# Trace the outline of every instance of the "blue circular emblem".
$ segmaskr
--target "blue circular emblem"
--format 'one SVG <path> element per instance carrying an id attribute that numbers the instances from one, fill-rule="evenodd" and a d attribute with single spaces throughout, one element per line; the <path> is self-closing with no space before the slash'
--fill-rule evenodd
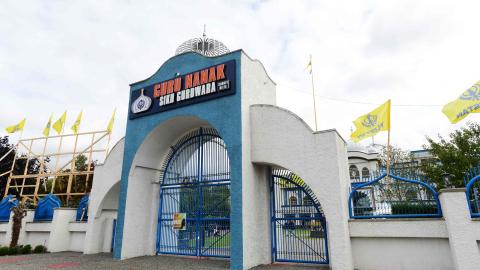
<path id="1" fill-rule="evenodd" d="M 463 100 L 476 101 L 480 100 L 480 87 L 476 85 L 473 86 L 460 96 L 460 99 Z"/>
<path id="2" fill-rule="evenodd" d="M 140 110 L 144 108 L 145 104 L 145 102 L 142 98 L 141 100 L 139 100 L 137 104 L 137 108 Z"/>

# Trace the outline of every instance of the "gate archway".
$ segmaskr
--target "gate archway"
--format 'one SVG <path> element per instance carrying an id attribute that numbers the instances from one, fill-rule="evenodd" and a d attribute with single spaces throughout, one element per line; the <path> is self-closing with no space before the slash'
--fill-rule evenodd
<path id="1" fill-rule="evenodd" d="M 228 155 L 225 143 L 215 129 L 205 128 L 200 128 L 189 133 L 180 139 L 172 148 L 163 167 L 163 176 L 161 184 L 159 214 L 157 232 L 157 254 L 173 254 L 195 256 L 230 257 L 230 169 Z"/>
<path id="2" fill-rule="evenodd" d="M 288 170 L 276 168 L 272 170 L 271 179 L 271 211 L 272 235 L 272 251 L 274 261 L 281 262 L 293 262 L 304 263 L 325 264 L 329 263 L 326 221 L 322 208 L 317 198 L 313 192 L 301 178 Z"/>

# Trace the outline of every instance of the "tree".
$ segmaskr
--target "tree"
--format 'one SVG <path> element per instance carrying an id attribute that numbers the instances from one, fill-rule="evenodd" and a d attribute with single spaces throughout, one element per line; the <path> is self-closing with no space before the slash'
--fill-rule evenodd
<path id="1" fill-rule="evenodd" d="M 403 149 L 397 146 L 391 146 L 390 159 L 391 168 L 394 169 L 404 170 L 411 169 L 415 167 L 413 156 L 410 151 L 403 150 Z M 380 151 L 380 156 L 379 154 L 380 162 L 380 166 L 386 169 L 387 157 L 387 147 L 382 145 Z"/>
<path id="2" fill-rule="evenodd" d="M 426 163 L 421 167 L 425 174 L 436 183 L 438 188 L 443 188 L 444 184 L 442 178 L 442 174 L 448 173 L 453 175 L 452 184 L 457 187 L 461 187 L 465 186 L 463 178 L 466 172 L 471 168 L 478 165 L 480 160 L 480 125 L 476 123 L 468 122 L 466 126 L 449 134 L 447 139 L 438 134 L 438 141 L 426 136 L 428 143 L 422 147 L 427 150 L 436 158 Z"/>
<path id="3" fill-rule="evenodd" d="M 412 201 L 417 200 L 417 194 L 419 189 L 418 185 L 393 179 L 387 175 L 385 178 L 376 184 L 376 187 L 380 193 L 383 200 L 390 202 Z M 420 172 L 419 165 L 415 163 L 412 153 L 397 146 L 391 146 L 390 160 L 391 168 L 390 173 L 397 176 L 408 178 L 415 178 Z M 385 146 L 382 146 L 380 153 L 380 163 L 381 167 L 385 168 L 387 159 L 387 150 Z"/>
<path id="4" fill-rule="evenodd" d="M 9 246 L 12 248 L 17 246 L 21 229 L 22 225 L 22 221 L 23 219 L 27 214 L 28 204 L 26 201 L 22 201 L 17 205 L 12 208 L 13 215 L 12 220 L 12 232 L 11 241 Z"/>
<path id="5" fill-rule="evenodd" d="M 12 163 L 15 155 L 15 151 L 11 151 L 10 153 L 1 160 L 0 161 L 0 174 L 2 174 L 11 170 Z M 14 146 L 13 145 L 9 143 L 9 137 L 7 136 L 3 136 L 5 137 L 0 138 L 0 158 L 7 154 Z M 5 190 L 8 177 L 8 173 L 0 177 L 0 198 L 2 198 Z"/>
<path id="6" fill-rule="evenodd" d="M 75 172 L 86 172 L 81 174 L 71 175 L 73 176 L 67 174 L 71 172 L 71 168 L 69 164 L 66 169 L 62 170 L 61 173 L 65 173 L 67 175 L 55 176 L 55 186 L 53 189 L 53 194 L 59 194 L 66 193 L 68 187 L 68 183 L 71 176 L 72 178 L 70 193 L 85 193 L 89 192 L 91 188 L 91 184 L 93 180 L 93 174 L 90 174 L 87 181 L 88 161 L 88 157 L 83 154 L 81 154 L 75 157 L 74 166 Z M 73 207 L 77 207 L 79 202 L 81 198 L 80 196 L 73 196 L 69 199 L 64 195 L 60 195 L 59 198 L 64 206 Z M 41 188 L 40 191 L 44 192 L 48 192 L 52 189 L 53 181 L 53 177 L 47 181 L 46 187 Z M 90 161 L 90 171 L 93 172 L 96 165 L 97 165 L 97 161 Z"/>
<path id="7" fill-rule="evenodd" d="M 0 138 L 0 157 L 6 155 L 0 162 L 0 174 L 8 172 L 12 169 L 12 164 L 16 155 L 19 154 L 16 150 L 14 145 L 10 144 L 8 135 Z M 40 171 L 40 160 L 37 158 L 31 158 L 28 163 L 27 174 L 38 174 Z M 13 168 L 13 175 L 23 175 L 24 173 L 27 162 L 27 159 L 17 159 Z M 6 185 L 8 180 L 9 173 L 8 173 L 0 177 L 0 198 L 2 198 L 5 192 Z M 27 178 L 25 182 L 26 185 L 31 184 L 35 184 L 36 180 L 31 178 Z M 45 161 L 47 164 L 49 160 L 48 156 Z M 24 153 L 20 155 L 25 156 Z M 13 150 L 10 152 L 8 151 Z M 46 168 L 43 169 L 46 170 Z"/>

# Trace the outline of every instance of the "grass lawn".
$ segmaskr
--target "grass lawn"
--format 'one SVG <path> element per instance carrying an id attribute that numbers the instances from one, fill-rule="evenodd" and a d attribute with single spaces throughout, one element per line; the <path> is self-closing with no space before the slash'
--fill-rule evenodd
<path id="1" fill-rule="evenodd" d="M 216 248 L 221 248 L 230 247 L 230 234 L 225 234 L 227 235 L 219 236 L 215 236 L 205 237 L 204 244 L 204 248 L 209 248 L 207 247 L 213 248 L 218 247 Z M 195 248 L 196 244 L 195 243 L 195 239 L 191 239 L 190 241 L 189 239 L 188 246 L 191 248 Z"/>

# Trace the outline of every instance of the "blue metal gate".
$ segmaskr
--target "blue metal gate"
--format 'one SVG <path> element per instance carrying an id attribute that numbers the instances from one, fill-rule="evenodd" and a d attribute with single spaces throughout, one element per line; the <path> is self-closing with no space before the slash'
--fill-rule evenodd
<path id="1" fill-rule="evenodd" d="M 163 168 L 164 172 L 161 185 L 159 214 L 157 236 L 157 254 L 172 254 L 196 256 L 225 257 L 230 257 L 230 171 L 228 155 L 225 144 L 216 131 L 212 129 L 201 128 L 184 136 L 177 144 L 173 146 L 170 154 Z M 173 220 L 175 215 L 185 218 L 180 220 Z M 177 221 L 177 227 L 174 228 L 174 221 Z"/>
<path id="2" fill-rule="evenodd" d="M 304 263 L 325 264 L 329 264 L 328 251 L 326 221 L 322 209 L 318 200 L 310 188 L 306 185 L 302 179 L 288 170 L 280 169 L 272 169 L 271 185 L 271 203 L 272 245 L 272 249 L 274 261 L 281 262 L 293 262 Z"/>

